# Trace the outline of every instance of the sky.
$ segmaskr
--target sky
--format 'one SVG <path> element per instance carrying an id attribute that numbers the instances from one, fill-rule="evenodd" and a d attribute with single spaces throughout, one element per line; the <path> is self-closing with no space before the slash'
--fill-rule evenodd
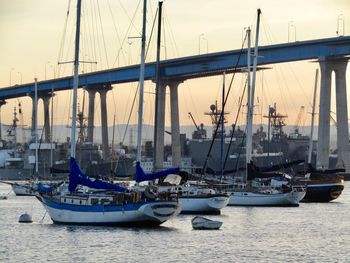
<path id="1" fill-rule="evenodd" d="M 163 33 L 161 59 L 166 59 L 241 48 L 245 28 L 249 26 L 255 28 L 257 7 L 262 9 L 261 27 L 259 45 L 268 45 L 289 42 L 298 41 L 332 37 L 337 37 L 337 29 L 340 35 L 349 35 L 350 29 L 350 5 L 348 0 L 312 0 L 308 1 L 292 0 L 237 1 L 233 0 L 164 0 Z M 57 65 L 58 62 L 73 61 L 76 0 L 58 0 L 0 0 L 0 31 L 1 35 L 0 48 L 0 88 L 22 83 L 33 82 L 34 76 L 41 80 L 65 76 L 72 74 L 73 64 Z M 142 2 L 138 0 L 83 0 L 81 37 L 80 60 L 97 63 L 80 63 L 80 72 L 88 72 L 140 63 L 140 42 L 142 11 Z M 315 71 L 319 64 L 305 61 L 272 65 L 270 69 L 258 73 L 256 93 L 255 124 L 267 123 L 263 116 L 270 105 L 277 104 L 278 111 L 289 116 L 286 122 L 290 125 L 295 124 L 301 107 L 305 105 L 305 110 L 300 122 L 301 125 L 309 125 L 313 89 Z M 185 81 L 179 88 L 180 125 L 192 125 L 188 112 L 192 113 L 197 123 L 210 124 L 210 119 L 204 113 L 209 111 L 209 106 L 221 100 L 222 76 L 212 77 Z M 112 126 L 115 115 L 117 125 L 127 123 L 137 83 L 115 85 L 108 95 L 108 124 Z M 58 92 L 54 99 L 54 124 L 65 125 L 70 122 L 71 106 L 71 92 Z M 242 95 L 242 90 L 245 76 L 236 74 L 226 110 L 231 113 L 227 116 L 228 123 L 232 124 L 236 116 L 239 99 Z M 151 38 L 148 50 L 147 61 L 154 61 L 156 56 L 156 32 L 150 36 L 158 1 L 148 0 L 147 25 L 147 42 Z M 152 124 L 154 120 L 154 84 L 146 81 L 145 88 L 144 113 L 144 123 Z M 1 119 L 3 123 L 11 123 L 14 107 L 18 107 L 18 99 L 8 100 L 1 110 Z M 31 99 L 23 97 L 19 99 L 23 106 L 23 125 L 31 125 Z M 100 126 L 100 103 L 97 95 L 95 110 L 95 125 Z M 169 91 L 167 91 L 166 126 L 170 125 Z M 83 91 L 79 91 L 79 105 L 82 109 L 84 98 Z M 132 112 L 131 123 L 137 123 L 136 108 Z M 239 118 L 239 124 L 244 123 L 244 109 Z M 331 110 L 335 111 L 334 87 Z M 347 85 L 349 88 L 350 69 L 347 69 Z M 233 75 L 227 75 L 226 80 L 227 87 Z M 42 113 L 42 105 L 40 101 L 38 111 Z M 43 122 L 42 114 L 39 114 L 39 123 Z M 69 5 L 69 16 L 65 25 Z M 88 103 L 84 103 L 86 113 Z"/>

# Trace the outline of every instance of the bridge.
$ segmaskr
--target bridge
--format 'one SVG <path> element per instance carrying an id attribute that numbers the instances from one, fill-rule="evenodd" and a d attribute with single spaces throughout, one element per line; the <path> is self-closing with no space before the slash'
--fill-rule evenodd
<path id="1" fill-rule="evenodd" d="M 315 59 L 319 60 L 321 71 L 321 84 L 319 130 L 318 138 L 325 138 L 317 143 L 317 166 L 322 167 L 328 167 L 330 110 L 331 78 L 332 71 L 335 71 L 336 79 L 338 134 L 338 158 L 349 168 L 350 162 L 348 141 L 348 123 L 346 93 L 346 82 L 345 75 L 348 60 L 346 56 L 350 55 L 350 36 L 345 36 L 339 37 L 263 46 L 259 47 L 258 66 L 279 63 Z M 181 158 L 180 153 L 178 104 L 178 85 L 188 79 L 219 75 L 225 72 L 241 71 L 247 65 L 247 49 L 242 49 L 192 56 L 160 61 L 160 77 L 162 85 L 157 95 L 157 138 L 155 147 L 159 157 L 163 157 L 164 136 L 165 88 L 169 85 L 171 102 L 171 122 L 173 150 L 173 165 L 178 166 Z M 105 160 L 109 158 L 109 153 L 107 127 L 107 115 L 106 96 L 113 84 L 139 81 L 139 65 L 129 66 L 83 74 L 79 75 L 79 87 L 83 87 L 89 92 L 88 140 L 93 142 L 94 111 L 95 92 L 100 92 L 101 100 L 102 146 Z M 71 89 L 73 85 L 73 76 L 55 79 L 38 82 L 38 91 L 44 102 L 45 129 L 45 140 L 49 140 L 50 136 L 49 121 L 50 90 L 59 91 Z M 34 97 L 34 82 L 0 89 L 0 106 L 6 103 L 5 100 L 24 96 Z M 156 63 L 152 62 L 145 65 L 145 80 L 155 80 L 156 72 Z M 32 116 L 33 123 L 36 118 Z"/>

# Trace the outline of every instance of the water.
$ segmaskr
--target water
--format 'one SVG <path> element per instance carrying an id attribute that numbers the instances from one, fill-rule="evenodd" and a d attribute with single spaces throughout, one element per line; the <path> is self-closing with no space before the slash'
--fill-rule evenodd
<path id="1" fill-rule="evenodd" d="M 337 200 L 330 203 L 302 203 L 300 207 L 282 208 L 258 208 L 228 207 L 224 209 L 221 216 L 207 216 L 225 222 L 219 231 L 200 231 L 192 230 L 191 223 L 192 215 L 180 216 L 167 222 L 157 229 L 141 229 L 110 227 L 65 226 L 52 224 L 40 203 L 33 197 L 17 197 L 10 193 L 9 200 L 0 200 L 0 262 L 201 262 L 338 262 L 350 262 L 349 254 L 350 244 L 350 182 L 347 182 L 343 193 Z M 25 212 L 31 213 L 34 222 L 30 224 L 18 224 L 18 217 Z M 10 186 L 0 184 L 0 194 L 6 194 L 10 192 Z"/>

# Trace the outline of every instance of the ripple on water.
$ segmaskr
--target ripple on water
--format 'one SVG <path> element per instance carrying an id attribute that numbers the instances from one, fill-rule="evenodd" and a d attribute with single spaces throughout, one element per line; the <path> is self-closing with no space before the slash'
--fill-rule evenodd
<path id="1" fill-rule="evenodd" d="M 17 197 L 10 195 L 8 200 L 0 200 L 0 262 L 196 262 L 200 263 L 211 262 L 219 263 L 224 262 L 348 262 L 347 252 L 350 246 L 350 185 L 348 181 L 343 193 L 336 202 L 328 203 L 302 203 L 300 207 L 284 208 L 261 208 L 227 207 L 220 216 L 208 216 L 209 218 L 221 220 L 225 223 L 219 231 L 198 231 L 192 230 L 191 223 L 192 216 L 188 215 L 180 216 L 165 223 L 162 227 L 154 229 L 106 227 L 72 226 L 54 225 L 48 217 L 40 203 L 34 197 Z M 18 217 L 25 212 L 31 213 L 34 223 L 30 224 L 18 224 Z M 0 194 L 7 194 L 10 190 L 7 185 L 0 184 Z"/>

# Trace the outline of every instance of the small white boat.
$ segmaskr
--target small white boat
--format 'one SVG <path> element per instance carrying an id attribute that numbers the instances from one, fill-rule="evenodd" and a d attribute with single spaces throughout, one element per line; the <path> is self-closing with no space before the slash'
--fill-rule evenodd
<path id="1" fill-rule="evenodd" d="M 173 185 L 165 186 L 163 185 L 159 187 L 160 193 L 171 193 L 177 195 L 180 204 L 182 209 L 181 212 L 183 214 L 220 214 L 222 209 L 228 205 L 229 201 L 229 196 L 226 194 L 216 193 L 216 191 L 208 186 L 203 185 L 201 186 L 197 185 L 184 184 L 180 185 Z M 170 175 L 173 176 L 179 176 L 177 175 Z"/>
<path id="2" fill-rule="evenodd" d="M 220 228 L 224 222 L 211 220 L 203 217 L 195 216 L 191 221 L 193 229 L 200 230 L 216 230 Z"/>
<path id="3" fill-rule="evenodd" d="M 21 183 L 12 183 L 11 185 L 12 189 L 16 196 L 35 196 L 36 193 L 37 195 L 37 187 L 35 182 L 25 182 Z"/>

